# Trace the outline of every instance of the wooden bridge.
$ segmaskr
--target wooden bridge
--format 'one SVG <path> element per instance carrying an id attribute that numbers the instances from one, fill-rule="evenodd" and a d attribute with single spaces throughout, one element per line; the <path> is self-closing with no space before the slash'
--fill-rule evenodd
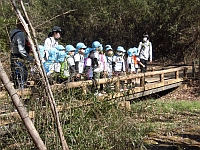
<path id="1" fill-rule="evenodd" d="M 174 88 L 180 86 L 187 77 L 187 72 L 189 68 L 191 71 L 191 67 L 184 66 L 186 67 L 176 67 L 168 69 L 163 70 L 159 70 L 145 73 L 131 74 L 118 77 L 100 79 L 95 82 L 97 84 L 108 84 L 108 83 L 112 84 L 114 89 L 111 93 L 107 93 L 100 96 L 96 96 L 97 101 L 98 100 L 106 100 L 113 101 L 111 100 L 125 101 L 129 103 L 127 104 L 131 104 L 129 102 L 137 98 L 149 95 L 166 90 Z M 93 85 L 94 83 L 93 81 L 89 80 L 88 81 L 70 82 L 71 83 L 59 84 L 55 84 L 51 86 L 53 92 L 59 91 L 65 89 L 82 88 L 85 93 L 87 93 L 87 87 Z M 18 114 L 18 112 L 14 112 L 6 113 L 2 111 L 1 110 L 0 119 L 0 126 L 1 126 L 12 123 L 16 118 L 20 118 Z M 74 105 L 60 105 L 59 101 L 58 103 L 57 108 L 58 111 L 62 111 L 64 109 L 69 109 L 72 107 L 80 107 L 84 105 L 90 104 L 93 102 L 85 100 L 83 101 L 77 100 L 79 101 L 75 101 Z M 126 91 L 120 91 L 120 82 L 123 81 L 128 81 L 130 80 L 134 80 L 137 84 L 136 86 Z M 25 96 L 30 96 L 34 94 L 34 91 L 30 88 L 28 88 L 23 90 L 17 91 L 18 95 Z M 0 94 L 0 99 L 4 99 L 4 98 L 8 97 L 8 95 L 6 91 L 1 91 Z M 33 111 L 29 111 L 29 116 L 30 118 L 34 118 L 35 114 L 35 112 Z M 15 118 L 14 120 L 10 119 L 8 118 Z"/>

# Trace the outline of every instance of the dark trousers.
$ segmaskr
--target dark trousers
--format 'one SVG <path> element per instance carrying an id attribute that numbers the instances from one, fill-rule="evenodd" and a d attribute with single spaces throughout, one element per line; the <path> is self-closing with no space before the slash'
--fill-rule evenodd
<path id="1" fill-rule="evenodd" d="M 140 65 L 141 72 L 144 73 L 147 71 L 147 66 L 148 60 L 140 59 L 140 62 L 144 65 L 146 66 L 144 67 L 143 67 Z"/>
<path id="2" fill-rule="evenodd" d="M 14 83 L 14 88 L 24 88 L 25 83 L 27 82 L 28 74 L 28 70 L 25 64 L 24 60 L 21 59 L 14 56 L 11 56 L 11 70 L 12 80 Z"/>

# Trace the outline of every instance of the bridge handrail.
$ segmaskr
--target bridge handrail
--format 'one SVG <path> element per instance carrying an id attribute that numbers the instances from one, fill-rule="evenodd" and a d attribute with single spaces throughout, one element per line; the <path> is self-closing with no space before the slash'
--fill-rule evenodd
<path id="1" fill-rule="evenodd" d="M 178 68 L 173 68 L 165 70 L 161 70 L 152 72 L 141 73 L 135 74 L 131 74 L 117 77 L 107 78 L 99 79 L 95 81 L 96 84 L 105 84 L 109 82 L 125 81 L 126 80 L 138 78 L 144 78 L 150 76 L 161 75 L 160 80 L 163 81 L 164 79 L 164 74 L 175 72 L 175 78 L 179 78 L 179 71 L 185 71 L 184 76 L 186 76 L 187 68 L 188 67 L 176 67 Z M 85 86 L 94 84 L 94 82 L 93 80 L 89 80 L 85 81 L 71 82 L 64 84 L 56 84 L 51 86 L 53 90 L 54 89 L 61 89 L 65 88 L 67 89 L 79 87 L 85 87 Z M 141 86 L 143 86 L 142 83 Z"/>
<path id="2" fill-rule="evenodd" d="M 179 77 L 179 72 L 182 71 L 185 75 L 183 76 L 184 78 L 187 73 L 187 67 L 177 67 L 179 68 L 174 68 L 165 70 L 161 70 L 152 72 L 133 74 L 127 75 L 126 76 L 114 77 L 111 79 L 108 78 L 102 79 L 97 80 L 97 84 L 103 84 L 109 82 L 115 82 L 115 95 L 106 95 L 107 99 L 111 100 L 114 98 L 119 98 L 124 96 L 123 92 L 119 92 L 119 86 L 120 81 L 124 81 L 125 80 L 138 78 L 142 79 L 140 85 L 141 83 L 140 87 L 137 87 L 132 90 L 131 89 L 132 93 L 129 93 L 130 98 L 136 97 L 135 93 L 136 94 L 140 94 L 140 91 L 144 96 L 144 92 L 150 93 L 153 88 L 157 91 L 156 87 L 157 88 L 161 88 L 159 87 L 170 84 L 179 83 L 183 81 L 183 79 Z M 89 81 L 83 81 L 67 83 L 66 84 L 52 85 L 52 88 L 56 88 L 54 89 L 57 90 L 59 89 L 55 86 L 65 89 L 68 88 L 83 87 L 87 85 L 92 85 L 94 81 L 90 80 L 87 80 Z M 0 126 L 2 126 L 7 124 L 14 123 L 19 117 L 18 113 L 16 112 L 10 112 L 12 113 L 0 114 Z M 78 104 L 72 105 L 73 104 L 67 105 L 61 105 L 57 107 L 58 111 L 62 111 L 62 110 L 76 107 L 80 107 L 87 104 L 91 104 L 93 102 L 79 101 L 78 100 Z M 160 80 L 158 83 L 152 84 L 142 85 L 144 82 L 144 78 L 153 75 L 160 75 Z M 164 82 L 164 74 L 171 73 L 175 71 L 175 75 L 174 79 L 167 81 L 167 83 Z M 35 111 L 31 111 L 30 110 L 29 115 L 30 119 L 35 117 Z M 31 95 L 31 91 L 27 91 L 25 94 L 26 91 L 22 91 L 24 92 L 20 94 L 27 95 Z M 11 118 L 15 118 L 16 119 L 8 120 Z"/>

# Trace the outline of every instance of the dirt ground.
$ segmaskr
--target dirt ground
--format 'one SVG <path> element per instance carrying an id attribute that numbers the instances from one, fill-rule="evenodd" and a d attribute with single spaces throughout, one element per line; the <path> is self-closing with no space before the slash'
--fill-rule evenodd
<path id="1" fill-rule="evenodd" d="M 181 121 L 181 126 L 167 132 L 168 131 L 163 131 L 159 129 L 156 133 L 151 134 L 146 142 L 150 146 L 146 149 L 151 150 L 200 150 L 200 128 L 199 123 L 195 124 L 192 122 L 199 122 L 200 120 L 200 115 L 199 113 L 195 113 L 187 112 L 189 113 L 179 114 L 179 116 L 174 116 L 174 118 L 178 117 L 179 124 Z M 195 101 L 200 102 L 200 73 L 197 73 L 195 77 L 189 77 L 188 79 L 182 86 L 163 96 L 158 99 L 162 101 L 167 99 L 168 100 L 172 100 L 176 101 L 178 100 L 191 101 Z M 184 119 L 186 119 L 189 118 L 192 120 L 190 122 L 184 123 Z M 176 120 L 173 121 L 176 122 Z"/>
<path id="2" fill-rule="evenodd" d="M 170 93 L 169 93 L 166 95 L 161 97 L 160 99 L 169 99 L 184 100 L 199 101 L 200 103 L 200 73 L 196 73 L 195 78 L 194 77 L 190 77 L 190 75 L 183 85 L 174 91 Z"/>

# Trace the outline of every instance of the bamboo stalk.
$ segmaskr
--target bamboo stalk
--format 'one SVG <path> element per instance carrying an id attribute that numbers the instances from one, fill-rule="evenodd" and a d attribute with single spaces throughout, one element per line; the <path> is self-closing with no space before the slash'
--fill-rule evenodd
<path id="1" fill-rule="evenodd" d="M 38 149 L 41 150 L 45 150 L 47 149 L 43 142 L 41 138 L 30 118 L 18 95 L 16 90 L 14 89 L 12 84 L 9 79 L 2 65 L 1 60 L 0 62 L 0 77 L 2 81 L 5 86 L 5 87 L 8 91 L 10 96 L 11 96 L 13 102 L 16 107 L 19 114 L 24 124 L 33 140 L 33 141 Z"/>
<path id="2" fill-rule="evenodd" d="M 44 84 L 45 82 L 45 89 L 47 94 L 49 98 L 51 109 L 53 113 L 55 120 L 56 120 L 57 128 L 61 142 L 63 150 L 67 150 L 69 149 L 64 136 L 61 125 L 59 119 L 58 111 L 57 110 L 55 101 L 50 85 L 44 69 L 43 65 L 40 64 L 42 64 L 42 60 L 38 58 L 38 54 L 40 56 L 40 54 L 38 50 L 38 45 L 36 37 L 35 31 L 31 23 L 27 14 L 24 6 L 22 0 L 20 1 L 21 3 L 22 9 L 25 15 L 25 17 L 26 17 L 31 28 L 32 32 L 36 47 L 37 52 L 36 53 L 35 49 L 32 51 L 35 53 L 34 57 L 37 58 L 38 62 L 37 60 L 37 65 L 40 70 L 40 72 L 45 81 Z M 33 43 L 33 48 L 34 48 L 34 44 Z M 42 57 L 39 57 L 40 58 Z"/>
<path id="3" fill-rule="evenodd" d="M 31 47 L 33 51 L 34 56 L 36 63 L 37 66 L 44 82 L 43 82 L 45 85 L 45 89 L 48 96 L 49 102 L 50 100 L 51 109 L 56 120 L 57 128 L 59 133 L 59 137 L 60 137 L 63 149 L 63 150 L 67 150 L 69 149 L 63 134 L 61 126 L 59 119 L 58 111 L 56 109 L 56 105 L 53 94 L 51 90 L 50 85 L 48 81 L 48 79 L 45 73 L 43 66 L 41 64 L 41 59 L 38 58 L 38 54 L 35 49 L 33 41 L 30 34 L 28 26 L 25 21 L 16 5 L 15 0 L 11 0 L 13 6 L 16 12 L 18 17 L 21 21 L 23 25 L 28 36 L 27 36 L 30 43 Z M 26 15 L 27 19 L 32 30 L 33 35 L 35 40 L 36 45 L 37 45 L 37 41 L 36 39 L 35 32 L 30 22 L 27 14 L 25 10 L 25 8 L 22 1 L 19 2 L 21 2 L 21 6 L 25 15 Z M 37 49 L 39 48 L 37 47 L 36 47 Z"/>
<path id="4" fill-rule="evenodd" d="M 31 23 L 27 14 L 24 6 L 22 0 L 21 0 L 21 4 L 23 12 L 24 12 L 25 16 L 27 19 L 29 24 L 32 31 L 33 36 L 38 53 L 36 53 L 35 49 L 34 51 L 35 55 L 33 56 L 37 57 L 37 60 L 39 60 L 39 62 L 37 64 L 38 68 L 39 68 L 43 78 L 44 78 L 45 82 L 44 81 L 45 85 L 45 89 L 47 94 L 49 98 L 51 109 L 53 113 L 55 120 L 56 120 L 57 128 L 62 145 L 63 149 L 63 150 L 67 150 L 69 149 L 64 136 L 61 125 L 59 119 L 58 111 L 57 110 L 55 101 L 50 85 L 44 69 L 43 65 L 40 64 L 42 64 L 42 60 L 38 58 L 38 54 L 39 56 L 40 54 L 38 50 L 38 45 L 36 37 L 35 31 Z M 40 56 L 39 58 L 41 58 Z"/>

